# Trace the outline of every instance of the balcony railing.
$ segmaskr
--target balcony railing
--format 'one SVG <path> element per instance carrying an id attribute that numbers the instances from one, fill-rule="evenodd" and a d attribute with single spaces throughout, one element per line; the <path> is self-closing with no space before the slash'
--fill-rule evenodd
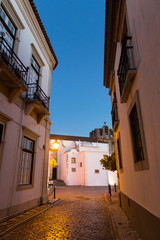
<path id="1" fill-rule="evenodd" d="M 24 65 L 18 57 L 11 48 L 3 37 L 0 37 L 0 58 L 16 76 L 21 82 L 24 85 L 26 85 L 27 78 L 28 72 L 28 67 L 25 67 Z"/>
<path id="2" fill-rule="evenodd" d="M 26 95 L 27 99 L 34 100 L 38 100 L 41 105 L 49 112 L 49 104 L 50 98 L 48 97 L 47 96 L 38 84 L 38 81 L 37 83 L 33 83 L 27 84 L 28 91 Z"/>
<path id="3" fill-rule="evenodd" d="M 118 113 L 117 100 L 115 99 L 114 98 L 113 102 L 111 114 L 112 116 L 112 123 L 113 131 L 116 131 L 116 129 L 119 123 Z"/>
<path id="4" fill-rule="evenodd" d="M 132 86 L 134 78 L 136 74 L 136 68 L 134 58 L 133 46 L 130 45 L 130 40 L 131 42 L 132 37 L 125 37 L 123 44 L 122 49 L 119 66 L 118 70 L 119 84 L 121 98 L 125 89 L 126 88 L 128 92 L 124 98 L 125 98 L 125 100 L 121 102 L 126 102 L 127 97 L 128 99 L 129 92 Z"/>

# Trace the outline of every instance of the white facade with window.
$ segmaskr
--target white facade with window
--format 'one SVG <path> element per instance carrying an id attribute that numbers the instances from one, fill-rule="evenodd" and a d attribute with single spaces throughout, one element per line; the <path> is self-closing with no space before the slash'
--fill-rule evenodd
<path id="1" fill-rule="evenodd" d="M 106 15 L 105 36 L 104 69 L 104 85 L 109 89 L 109 93 L 111 97 L 113 127 L 117 164 L 117 168 L 119 179 L 119 191 L 120 203 L 122 207 L 132 221 L 141 238 L 147 240 L 153 239 L 160 240 L 160 208 L 159 204 L 160 194 L 160 120 L 160 81 L 159 77 L 160 73 L 160 63 L 159 59 L 160 45 L 160 30 L 159 26 L 160 18 L 160 2 L 146 0 L 138 1 L 130 0 L 120 1 L 106 0 Z"/>
<path id="2" fill-rule="evenodd" d="M 112 185 L 117 184 L 117 171 L 113 172 L 106 170 L 104 170 L 100 162 L 104 155 L 109 155 L 109 143 L 102 143 L 74 141 L 60 140 L 60 147 L 57 153 L 57 162 L 56 166 L 57 172 L 57 179 L 63 180 L 66 185 L 71 185 L 94 186 L 108 186 L 108 183 Z M 50 143 L 54 142 L 50 139 Z M 49 170 L 52 171 L 52 169 Z"/>
<path id="3" fill-rule="evenodd" d="M 52 72 L 58 63 L 52 47 L 44 29 L 41 21 L 38 17 L 38 13 L 32 0 L 2 0 L 0 3 L 0 192 L 2 193 L 0 199 L 0 218 L 12 215 L 17 212 L 22 211 L 47 201 L 48 153 L 48 145 L 50 133 L 49 104 L 51 77 Z"/>

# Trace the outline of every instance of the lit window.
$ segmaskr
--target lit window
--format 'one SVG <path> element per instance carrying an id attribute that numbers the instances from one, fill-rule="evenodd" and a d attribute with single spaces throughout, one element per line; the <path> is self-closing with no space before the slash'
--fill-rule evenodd
<path id="1" fill-rule="evenodd" d="M 71 158 L 71 163 L 76 163 L 76 158 Z"/>
<path id="2" fill-rule="evenodd" d="M 19 185 L 24 185 L 31 184 L 32 182 L 32 168 L 33 164 L 34 150 L 34 141 L 26 137 L 24 137 L 23 140 L 22 149 L 22 153 L 20 162 L 19 177 Z"/>
<path id="3" fill-rule="evenodd" d="M 99 174 L 99 169 L 95 169 L 95 174 Z"/>
<path id="4" fill-rule="evenodd" d="M 71 168 L 72 172 L 76 172 L 76 168 L 72 168 L 72 170 Z"/>

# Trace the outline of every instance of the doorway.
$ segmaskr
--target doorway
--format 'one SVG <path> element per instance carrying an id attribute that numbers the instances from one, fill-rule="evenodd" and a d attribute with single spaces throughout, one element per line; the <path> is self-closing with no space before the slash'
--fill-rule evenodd
<path id="1" fill-rule="evenodd" d="M 57 168 L 53 168 L 52 175 L 52 179 L 55 180 L 57 179 Z"/>

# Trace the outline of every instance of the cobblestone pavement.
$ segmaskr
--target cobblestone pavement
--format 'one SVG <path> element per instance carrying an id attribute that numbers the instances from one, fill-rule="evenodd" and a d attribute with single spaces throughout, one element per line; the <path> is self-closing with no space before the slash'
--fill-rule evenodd
<path id="1" fill-rule="evenodd" d="M 105 195 L 106 191 L 106 187 L 56 187 L 56 198 L 60 198 L 63 200 L 57 204 L 53 207 L 48 210 L 35 218 L 17 228 L 3 237 L 2 239 L 6 240 L 13 240 L 46 239 L 48 240 L 53 239 L 57 240 L 61 239 L 82 240 L 110 240 L 114 239 L 113 231 L 108 212 Z M 50 198 L 52 198 L 52 194 Z"/>

